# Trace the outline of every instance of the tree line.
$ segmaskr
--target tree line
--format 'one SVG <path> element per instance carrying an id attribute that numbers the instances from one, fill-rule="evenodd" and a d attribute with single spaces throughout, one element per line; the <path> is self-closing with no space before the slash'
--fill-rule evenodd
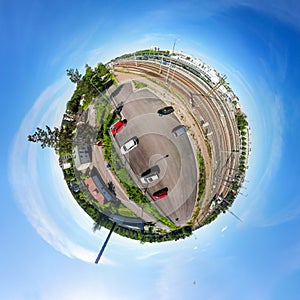
<path id="1" fill-rule="evenodd" d="M 84 109 L 83 105 L 85 106 L 89 104 L 91 100 L 107 88 L 112 82 L 112 77 L 110 72 L 103 64 L 99 63 L 96 68 L 92 69 L 89 65 L 85 65 L 86 73 L 82 76 L 77 69 L 67 69 L 66 71 L 67 75 L 72 83 L 76 84 L 76 88 L 70 100 L 67 102 L 66 115 L 69 116 L 68 121 L 64 123 L 63 120 L 60 128 L 54 127 L 52 130 L 47 124 L 44 129 L 37 127 L 35 132 L 31 135 L 28 135 L 28 142 L 40 143 L 42 148 L 48 147 L 52 148 L 61 155 L 72 154 L 72 139 L 74 130 L 76 127 L 76 116 L 80 110 Z M 84 103 L 80 105 L 81 99 L 84 99 Z"/>

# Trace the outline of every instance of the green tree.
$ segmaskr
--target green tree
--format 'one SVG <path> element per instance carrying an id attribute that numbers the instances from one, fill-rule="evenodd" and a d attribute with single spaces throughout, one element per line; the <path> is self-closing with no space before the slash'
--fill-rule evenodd
<path id="1" fill-rule="evenodd" d="M 71 126 L 67 126 L 63 127 L 60 129 L 56 127 L 55 126 L 53 130 L 47 125 L 46 126 L 46 130 L 44 130 L 38 127 L 33 135 L 28 135 L 28 141 L 31 142 L 37 143 L 37 142 L 41 143 L 41 147 L 43 148 L 47 147 L 54 148 L 56 152 L 57 151 L 62 155 L 71 154 L 72 152 L 72 134 L 73 127 Z"/>
<path id="2" fill-rule="evenodd" d="M 95 221 L 93 225 L 93 232 L 97 231 L 95 230 L 100 230 L 103 224 L 104 226 L 105 222 L 106 224 L 108 220 L 107 216 L 97 211 L 97 216 Z"/>
<path id="3" fill-rule="evenodd" d="M 78 69 L 67 69 L 66 72 L 67 72 L 67 76 L 69 76 L 70 80 L 72 81 L 70 82 L 77 83 L 81 80 L 82 75 L 79 73 Z"/>
<path id="4" fill-rule="evenodd" d="M 73 134 L 74 128 L 75 130 L 75 125 L 72 123 L 71 123 L 61 127 L 59 134 L 59 140 L 57 144 L 56 150 L 59 150 L 59 154 L 62 155 L 72 154 L 72 145 L 73 139 L 72 141 Z"/>
<path id="5" fill-rule="evenodd" d="M 40 142 L 42 148 L 48 147 L 52 148 L 57 149 L 59 138 L 60 131 L 56 126 L 52 131 L 50 127 L 46 125 L 46 130 L 44 130 L 38 127 L 33 135 L 28 135 L 28 141 L 36 143 L 36 142 Z"/>

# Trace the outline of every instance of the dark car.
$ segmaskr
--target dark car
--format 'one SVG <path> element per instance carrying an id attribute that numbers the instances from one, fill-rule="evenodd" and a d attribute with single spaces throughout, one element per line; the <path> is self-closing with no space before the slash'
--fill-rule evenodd
<path id="1" fill-rule="evenodd" d="M 79 185 L 76 183 L 74 179 L 73 178 L 70 182 L 72 189 L 72 191 L 76 193 L 80 191 Z"/>
<path id="2" fill-rule="evenodd" d="M 120 120 L 114 124 L 111 130 L 112 135 L 115 136 L 125 125 L 126 127 L 127 121 L 126 119 L 125 119 L 121 120 Z"/>
<path id="3" fill-rule="evenodd" d="M 174 108 L 171 106 L 167 106 L 165 107 L 164 107 L 158 110 L 157 112 L 160 116 L 165 115 L 166 115 L 170 114 L 174 112 Z"/>
<path id="4" fill-rule="evenodd" d="M 156 200 L 154 201 L 165 198 L 168 196 L 168 188 L 164 188 L 156 192 L 152 195 L 153 200 Z"/>

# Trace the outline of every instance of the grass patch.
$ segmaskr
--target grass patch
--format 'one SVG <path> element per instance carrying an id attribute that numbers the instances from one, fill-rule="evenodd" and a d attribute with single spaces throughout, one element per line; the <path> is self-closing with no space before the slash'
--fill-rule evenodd
<path id="1" fill-rule="evenodd" d="M 199 170 L 199 174 L 198 189 L 198 197 L 200 200 L 202 196 L 205 189 L 206 179 L 205 169 L 204 160 L 201 154 L 202 153 L 198 153 L 197 157 Z"/>
<path id="2" fill-rule="evenodd" d="M 193 224 L 199 215 L 201 209 L 202 197 L 205 190 L 206 181 L 206 177 L 205 170 L 204 160 L 200 152 L 199 154 L 198 152 L 197 157 L 199 172 L 198 190 L 197 201 L 196 206 L 197 206 L 196 210 L 193 215 L 192 218 L 192 219 Z"/>
<path id="3" fill-rule="evenodd" d="M 136 89 L 139 89 L 147 87 L 147 84 L 144 83 L 139 81 L 133 80 L 134 85 Z"/>
<path id="4" fill-rule="evenodd" d="M 118 214 L 126 217 L 132 217 L 136 218 L 137 216 L 129 209 L 122 204 L 121 204 L 119 208 L 118 209 Z"/>
<path id="5" fill-rule="evenodd" d="M 113 109 L 113 107 L 111 103 L 109 103 L 107 98 L 104 94 L 101 98 L 101 101 L 98 101 L 96 105 L 96 119 L 98 124 L 103 124 L 105 120 L 106 120 Z"/>
<path id="6" fill-rule="evenodd" d="M 148 213 L 154 216 L 157 220 L 158 221 L 169 227 L 169 228 L 174 230 L 175 229 L 177 228 L 170 220 L 160 214 L 160 213 L 157 209 L 153 204 L 149 202 L 149 203 L 143 205 L 143 209 Z"/>

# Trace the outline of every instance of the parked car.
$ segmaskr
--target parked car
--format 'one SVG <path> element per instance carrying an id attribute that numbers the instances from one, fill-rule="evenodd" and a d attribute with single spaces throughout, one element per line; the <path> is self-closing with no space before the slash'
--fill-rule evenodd
<path id="1" fill-rule="evenodd" d="M 120 149 L 121 153 L 124 154 L 128 153 L 129 152 L 135 148 L 136 146 L 137 148 L 138 143 L 138 139 L 135 137 L 131 139 L 124 144 Z"/>
<path id="2" fill-rule="evenodd" d="M 168 188 L 164 188 L 154 193 L 153 194 L 152 196 L 153 200 L 156 200 L 154 201 L 165 198 L 168 196 Z"/>
<path id="3" fill-rule="evenodd" d="M 111 129 L 111 132 L 114 137 L 119 131 L 121 131 L 124 126 L 126 126 L 127 122 L 127 120 L 125 119 L 121 120 L 120 120 L 113 125 Z"/>
<path id="4" fill-rule="evenodd" d="M 174 137 L 178 137 L 182 135 L 187 132 L 187 128 L 183 125 L 180 125 L 176 127 L 172 130 L 172 134 L 173 132 Z"/>
<path id="5" fill-rule="evenodd" d="M 76 193 L 80 191 L 79 185 L 76 183 L 74 179 L 73 178 L 70 182 L 72 189 L 72 191 Z"/>
<path id="6" fill-rule="evenodd" d="M 143 177 L 140 178 L 142 179 L 140 179 L 143 184 L 148 184 L 153 182 L 157 180 L 159 179 L 157 178 L 159 178 L 157 173 L 151 173 Z"/>
<path id="7" fill-rule="evenodd" d="M 166 107 L 159 109 L 157 112 L 160 116 L 165 115 L 166 115 L 170 114 L 174 112 L 174 108 L 171 106 L 166 106 Z"/>

